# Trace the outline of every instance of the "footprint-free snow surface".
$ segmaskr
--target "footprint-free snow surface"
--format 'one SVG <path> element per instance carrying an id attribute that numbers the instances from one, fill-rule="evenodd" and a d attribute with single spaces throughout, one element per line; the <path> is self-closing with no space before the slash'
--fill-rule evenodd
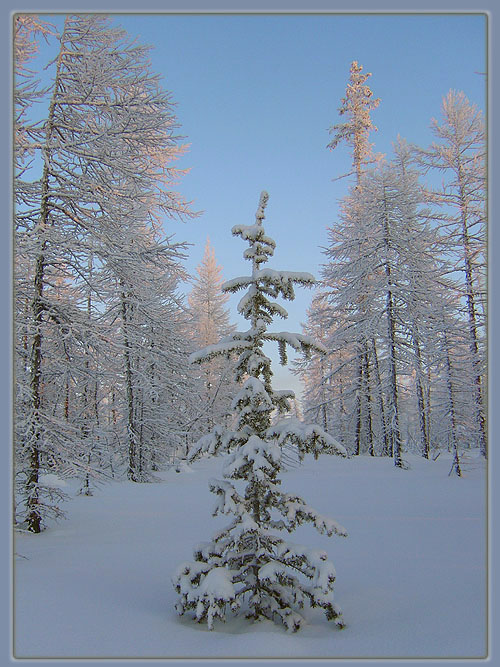
<path id="1" fill-rule="evenodd" d="M 326 550 L 337 571 L 336 602 L 342 608 L 347 627 L 340 631 L 317 610 L 307 610 L 307 625 L 294 635 L 270 621 L 254 623 L 238 618 L 216 623 L 214 631 L 174 612 L 177 595 L 169 579 L 180 561 L 191 560 L 193 545 L 210 539 L 230 518 L 210 516 L 215 499 L 208 489 L 208 479 L 221 476 L 222 458 L 204 459 L 182 472 L 166 471 L 161 482 L 149 484 L 118 482 L 96 489 L 92 497 L 75 496 L 66 506 L 67 518 L 39 535 L 19 534 L 15 541 L 14 600 L 14 656 L 18 658 L 357 658 L 481 658 L 487 654 L 486 473 L 485 464 L 472 452 L 464 464 L 464 478 L 448 477 L 452 460 L 443 454 L 434 462 L 409 455 L 410 470 L 395 469 L 391 460 L 363 456 L 346 460 L 323 455 L 316 462 L 311 458 L 282 474 L 283 489 L 297 493 L 320 512 L 337 520 L 348 530 L 348 538 L 321 536 L 309 525 L 284 538 L 292 542 Z"/>

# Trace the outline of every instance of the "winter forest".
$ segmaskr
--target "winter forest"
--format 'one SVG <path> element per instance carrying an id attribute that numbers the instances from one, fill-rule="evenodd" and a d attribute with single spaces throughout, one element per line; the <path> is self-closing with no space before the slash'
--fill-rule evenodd
<path id="1" fill-rule="evenodd" d="M 286 229 L 275 222 L 284 203 L 265 182 L 247 194 L 254 208 L 241 207 L 238 220 L 222 219 L 218 229 L 204 228 L 205 243 L 197 249 L 182 236 L 189 225 L 203 225 L 203 202 L 193 202 L 182 185 L 189 171 L 190 136 L 185 138 L 175 93 L 152 67 L 150 46 L 121 27 L 119 15 L 71 14 L 54 24 L 44 15 L 18 14 L 13 17 L 14 197 L 13 266 L 13 396 L 14 656 L 22 658 L 181 657 L 484 657 L 486 653 L 486 479 L 488 462 L 487 291 L 487 191 L 485 110 L 444 80 L 440 106 L 421 119 L 433 138 L 424 146 L 403 137 L 394 123 L 390 153 L 378 150 L 375 114 L 385 102 L 377 93 L 372 65 L 352 58 L 342 72 L 343 88 L 323 135 L 330 172 L 323 175 L 340 193 L 323 240 L 290 224 Z M 294 270 L 275 261 L 281 243 L 296 233 L 299 267 L 303 244 L 321 248 L 321 262 Z M 308 300 L 299 331 L 286 331 L 287 308 L 301 291 Z M 231 241 L 237 273 L 227 276 L 217 249 Z M 300 392 L 276 386 L 278 366 L 290 367 Z M 149 578 L 157 594 L 144 595 Z M 51 61 L 40 62 L 50 43 Z M 201 257 L 193 270 L 188 258 Z"/>

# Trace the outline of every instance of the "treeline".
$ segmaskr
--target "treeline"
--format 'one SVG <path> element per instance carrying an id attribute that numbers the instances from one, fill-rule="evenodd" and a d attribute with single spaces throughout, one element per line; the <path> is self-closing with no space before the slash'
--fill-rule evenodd
<path id="1" fill-rule="evenodd" d="M 450 91 L 443 100 L 441 120 L 432 120 L 433 143 L 424 149 L 397 137 L 391 159 L 376 154 L 368 137 L 375 128 L 370 114 L 379 104 L 366 82 L 369 76 L 357 62 L 353 62 L 347 89 L 339 110 L 345 121 L 330 128 L 333 137 L 328 147 L 333 150 L 343 141 L 351 147 L 354 184 L 341 202 L 338 220 L 331 226 L 321 285 L 308 312 L 306 331 L 324 343 L 329 353 L 310 362 L 300 361 L 295 366 L 305 385 L 305 414 L 320 420 L 324 428 L 336 436 L 352 455 L 392 456 L 396 465 L 404 468 L 403 450 L 419 451 L 426 459 L 445 447 L 454 453 L 454 471 L 461 475 L 459 450 L 477 447 L 486 458 L 486 208 L 485 131 L 481 113 L 462 92 Z"/>
<path id="2" fill-rule="evenodd" d="M 182 172 L 173 166 L 184 150 L 170 94 L 162 90 L 158 76 L 151 71 L 147 47 L 138 44 L 103 15 L 68 15 L 60 35 L 53 26 L 28 13 L 14 17 L 14 225 L 14 403 L 15 523 L 19 528 L 39 533 L 51 518 L 61 515 L 61 479 L 76 478 L 84 495 L 100 480 L 125 476 L 136 483 L 154 479 L 155 472 L 182 455 L 215 424 L 229 423 L 234 386 L 228 363 L 214 360 L 202 369 L 189 363 L 190 354 L 232 333 L 219 268 L 209 244 L 194 280 L 184 270 L 187 245 L 163 234 L 165 220 L 187 221 L 198 214 L 174 190 Z M 404 465 L 403 450 L 413 446 L 428 458 L 435 448 L 449 447 L 456 455 L 455 471 L 459 474 L 459 449 L 477 446 L 486 457 L 485 208 L 485 141 L 481 113 L 460 93 L 450 92 L 443 102 L 443 121 L 433 123 L 436 142 L 424 150 L 398 139 L 391 161 L 376 156 L 369 141 L 371 110 L 377 106 L 359 64 L 353 63 L 348 88 L 339 111 L 346 121 L 332 127 L 331 150 L 345 140 L 351 147 L 355 183 L 342 203 L 339 219 L 332 228 L 320 287 L 308 313 L 306 332 L 323 343 L 329 353 L 295 364 L 305 386 L 304 409 L 307 421 L 317 421 L 352 454 L 393 455 L 396 465 Z M 60 46 L 51 66 L 54 73 L 51 83 L 43 84 L 33 65 L 39 40 L 56 40 Z M 431 190 L 422 180 L 438 172 L 444 186 Z M 189 279 L 195 284 L 188 301 L 181 290 Z"/>
<path id="3" fill-rule="evenodd" d="M 227 411 L 229 399 L 221 388 L 223 373 L 209 379 L 189 364 L 189 355 L 212 337 L 230 329 L 220 288 L 221 277 L 213 260 L 199 271 L 191 304 L 187 304 L 179 288 L 187 278 L 183 265 L 187 246 L 162 235 L 164 219 L 188 220 L 196 214 L 172 188 L 180 175 L 173 165 L 183 151 L 170 95 L 163 91 L 148 61 L 148 48 L 140 46 L 102 15 L 67 15 L 60 36 L 51 25 L 29 15 L 15 16 L 15 181 L 14 283 L 15 341 L 14 364 L 15 386 L 14 436 L 15 440 L 15 523 L 32 532 L 39 532 L 49 519 L 61 515 L 61 478 L 79 478 L 82 493 L 89 494 L 94 483 L 121 474 L 136 482 L 149 481 L 160 468 L 185 451 L 203 433 L 207 420 Z M 43 88 L 31 67 L 39 39 L 59 40 L 53 83 Z M 206 310 L 212 313 L 210 325 L 206 327 Z"/>

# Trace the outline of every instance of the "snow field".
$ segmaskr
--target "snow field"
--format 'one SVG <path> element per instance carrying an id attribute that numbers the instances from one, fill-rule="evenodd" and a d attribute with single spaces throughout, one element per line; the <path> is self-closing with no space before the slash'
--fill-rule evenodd
<path id="1" fill-rule="evenodd" d="M 484 464 L 473 455 L 462 479 L 447 476 L 452 460 L 442 455 L 435 462 L 407 456 L 411 470 L 397 470 L 389 459 L 362 457 L 349 459 L 324 455 L 315 462 L 311 457 L 282 475 L 284 490 L 301 495 L 311 506 L 346 527 L 348 538 L 322 536 L 305 524 L 288 537 L 291 542 L 326 551 L 337 572 L 335 602 L 342 608 L 347 627 L 342 631 L 327 622 L 321 609 L 308 611 L 308 625 L 293 636 L 269 621 L 253 624 L 242 618 L 216 623 L 214 631 L 176 614 L 174 607 L 177 597 L 169 579 L 180 562 L 192 559 L 193 546 L 208 539 L 228 522 L 228 517 L 211 517 L 216 498 L 208 489 L 209 478 L 221 478 L 223 458 L 203 459 L 178 475 L 172 470 L 163 474 L 164 482 L 151 484 L 115 483 L 100 488 L 91 498 L 76 496 L 66 507 L 69 518 L 39 535 L 17 535 L 15 547 L 14 612 L 14 657 L 115 658 L 284 658 L 483 657 L 486 653 L 486 489 Z"/>

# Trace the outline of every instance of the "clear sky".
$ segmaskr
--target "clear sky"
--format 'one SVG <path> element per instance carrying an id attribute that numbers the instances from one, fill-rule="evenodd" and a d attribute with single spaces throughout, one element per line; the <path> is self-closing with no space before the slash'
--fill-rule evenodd
<path id="1" fill-rule="evenodd" d="M 261 190 L 266 189 L 270 196 L 265 223 L 266 231 L 278 244 L 269 268 L 310 272 L 319 277 L 328 228 L 336 221 L 338 201 L 347 193 L 351 179 L 332 180 L 350 170 L 350 148 L 341 146 L 332 152 L 325 148 L 330 139 L 328 128 L 339 121 L 338 108 L 348 80 L 350 63 L 356 59 L 371 76 L 368 83 L 381 104 L 371 115 L 378 130 L 370 136 L 376 150 L 391 156 L 391 147 L 398 135 L 425 147 L 433 139 L 429 127 L 431 117 L 439 117 L 442 98 L 450 89 L 463 90 L 470 100 L 486 111 L 486 76 L 487 66 L 486 15 L 478 13 L 346 14 L 332 12 L 321 14 L 114 14 L 115 21 L 141 42 L 152 45 L 152 69 L 162 75 L 164 88 L 171 91 L 181 129 L 191 147 L 178 166 L 191 168 L 177 188 L 203 215 L 185 224 L 167 222 L 166 233 L 194 244 L 186 267 L 192 272 L 202 259 L 205 240 L 209 237 L 226 279 L 246 274 L 251 266 L 241 257 L 246 245 L 229 232 L 235 223 L 252 224 Z M 313 293 L 299 288 L 296 302 L 285 304 L 291 317 L 285 322 L 278 322 L 276 328 L 299 332 Z M 275 366 L 276 386 L 299 389 L 296 380 Z M 235 311 L 236 298 L 231 299 L 232 319 L 240 324 Z"/>

